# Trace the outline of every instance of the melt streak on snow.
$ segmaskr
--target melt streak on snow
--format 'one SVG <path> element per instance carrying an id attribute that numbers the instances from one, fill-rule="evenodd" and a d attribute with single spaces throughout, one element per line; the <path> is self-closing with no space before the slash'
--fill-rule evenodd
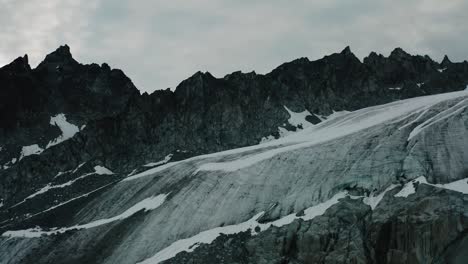
<path id="1" fill-rule="evenodd" d="M 58 114 L 58 115 L 51 117 L 50 124 L 54 126 L 58 126 L 62 132 L 62 135 L 48 143 L 47 147 L 46 148 L 59 144 L 71 138 L 77 133 L 81 130 L 75 125 L 68 122 L 64 114 Z"/>
<path id="2" fill-rule="evenodd" d="M 7 231 L 2 234 L 2 236 L 9 237 L 23 237 L 30 238 L 39 237 L 43 235 L 51 235 L 63 233 L 70 230 L 74 230 L 87 229 L 92 228 L 110 223 L 115 221 L 122 220 L 129 217 L 142 210 L 146 211 L 150 211 L 155 209 L 162 205 L 168 195 L 162 194 L 156 196 L 147 198 L 137 203 L 122 213 L 116 216 L 109 218 L 96 220 L 86 224 L 77 225 L 69 227 L 59 228 L 53 228 L 49 231 L 45 231 L 38 227 L 22 230 Z"/>
<path id="3" fill-rule="evenodd" d="M 201 244 L 209 244 L 222 234 L 228 235 L 243 232 L 250 230 L 252 235 L 258 234 L 254 231 L 258 226 L 262 232 L 273 226 L 280 227 L 291 223 L 296 219 L 301 219 L 305 221 L 309 221 L 318 216 L 323 215 L 328 208 L 340 201 L 338 200 L 347 196 L 347 192 L 340 192 L 332 197 L 332 198 L 324 202 L 311 207 L 304 210 L 304 216 L 297 216 L 293 213 L 273 222 L 262 224 L 257 221 L 265 212 L 260 212 L 248 220 L 239 224 L 220 227 L 204 231 L 192 237 L 176 241 L 166 248 L 160 251 L 152 257 L 141 262 L 138 264 L 156 264 L 168 259 L 172 258 L 182 251 L 192 252 Z"/>

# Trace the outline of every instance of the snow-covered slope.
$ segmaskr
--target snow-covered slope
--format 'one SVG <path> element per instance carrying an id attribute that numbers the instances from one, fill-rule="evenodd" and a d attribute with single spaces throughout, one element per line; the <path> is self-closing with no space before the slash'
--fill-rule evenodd
<path id="1" fill-rule="evenodd" d="M 349 204 L 359 203 L 376 215 L 375 219 L 391 219 L 392 201 L 399 199 L 415 199 L 417 191 L 409 180 L 425 177 L 419 184 L 465 196 L 456 182 L 466 185 L 468 165 L 468 90 L 399 101 L 343 114 L 279 139 L 258 145 L 195 157 L 185 160 L 166 163 L 107 186 L 86 197 L 86 201 L 68 204 L 47 210 L 46 214 L 66 215 L 70 220 L 63 226 L 36 226 L 44 220 L 32 218 L 24 223 L 12 221 L 4 223 L 0 247 L 0 263 L 22 263 L 37 255 L 40 262 L 61 260 L 70 263 L 82 261 L 109 263 L 158 263 L 162 260 L 169 260 L 179 252 L 196 251 L 198 246 L 212 242 L 222 234 L 232 234 L 250 230 L 249 236 L 254 236 L 303 221 L 313 221 L 342 203 Z M 368 246 L 374 257 L 379 255 L 379 246 Z M 149 207 L 139 205 L 154 198 L 158 200 Z M 467 218 L 466 207 L 461 206 L 456 210 L 462 210 Z M 397 195 L 403 189 L 404 195 Z M 31 199 L 40 197 L 39 193 Z"/>

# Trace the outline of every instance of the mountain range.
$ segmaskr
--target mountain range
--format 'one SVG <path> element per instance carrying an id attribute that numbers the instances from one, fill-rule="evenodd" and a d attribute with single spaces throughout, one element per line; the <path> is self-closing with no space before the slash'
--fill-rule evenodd
<path id="1" fill-rule="evenodd" d="M 234 72 L 218 79 L 209 73 L 197 72 L 174 88 L 141 94 L 125 74 L 105 63 L 84 65 L 74 59 L 68 46 L 63 45 L 49 55 L 33 70 L 26 55 L 0 68 L 0 246 L 0 263 L 400 263 L 467 263 L 468 256 L 468 61 L 452 62 L 446 55 L 440 64 L 427 56 L 411 55 L 397 47 L 388 57 L 372 52 L 361 61 L 348 48 L 315 61 L 303 58 L 282 64 L 268 74 Z"/>

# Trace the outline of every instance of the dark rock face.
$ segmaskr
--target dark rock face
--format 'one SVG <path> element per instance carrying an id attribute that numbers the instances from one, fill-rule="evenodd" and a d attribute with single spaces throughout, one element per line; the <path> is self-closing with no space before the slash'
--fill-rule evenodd
<path id="1" fill-rule="evenodd" d="M 388 57 L 372 53 L 361 62 L 348 48 L 315 61 L 302 58 L 281 65 L 268 74 L 234 72 L 222 78 L 216 78 L 209 73 L 198 72 L 180 83 L 175 90 L 158 90 L 151 94 L 140 94 L 129 78 L 121 71 L 106 64 L 82 65 L 73 58 L 69 48 L 66 44 L 50 54 L 34 70 L 29 66 L 27 55 L 20 57 L 0 69 L 0 205 L 0 230 L 9 226 L 29 226 L 29 213 L 36 213 L 78 196 L 84 196 L 83 203 L 101 191 L 91 194 L 93 190 L 103 190 L 129 174 L 145 170 L 144 164 L 160 160 L 172 153 L 171 161 L 184 159 L 192 156 L 257 144 L 265 137 L 280 137 L 279 127 L 292 131 L 300 130 L 303 126 L 288 123 L 290 116 L 285 107 L 296 113 L 308 111 L 305 121 L 315 125 L 334 111 L 354 110 L 407 98 L 466 89 L 468 82 L 468 62 L 453 63 L 446 56 L 440 64 L 427 56 L 413 56 L 398 48 Z M 412 263 L 416 262 L 453 263 L 467 259 L 458 248 L 467 248 L 466 229 L 466 216 L 450 211 L 444 219 L 439 211 L 434 218 L 418 218 L 420 214 L 432 214 L 438 208 L 434 205 L 430 210 L 418 200 L 415 204 L 398 206 L 402 211 L 392 212 L 392 221 L 378 222 L 379 214 L 391 214 L 378 211 L 371 212 L 367 206 L 348 201 L 318 222 L 295 221 L 291 226 L 273 229 L 252 238 L 247 232 L 234 236 L 223 236 L 211 245 L 201 246 L 195 255 L 183 253 L 173 263 Z M 35 218 L 34 222 L 46 226 L 66 225 L 77 208 L 72 201 L 65 212 Z M 64 113 L 67 121 L 80 129 L 75 135 L 59 144 L 48 146 L 64 133 L 59 125 L 51 123 L 51 117 Z M 57 186 L 74 180 L 78 181 L 65 193 L 55 189 L 37 199 L 26 199 L 46 185 Z M 413 238 L 420 233 L 434 233 L 438 226 L 442 226 L 441 240 L 432 246 L 433 240 L 424 241 L 431 245 L 415 245 L 422 242 Z M 112 170 L 115 174 L 77 179 L 97 165 L 104 166 Z M 36 145 L 43 151 L 23 156 L 24 147 Z M 442 203 L 437 195 L 431 203 Z M 97 256 L 92 262 L 99 262 L 104 256 Z M 224 253 L 212 255 L 218 249 Z"/>

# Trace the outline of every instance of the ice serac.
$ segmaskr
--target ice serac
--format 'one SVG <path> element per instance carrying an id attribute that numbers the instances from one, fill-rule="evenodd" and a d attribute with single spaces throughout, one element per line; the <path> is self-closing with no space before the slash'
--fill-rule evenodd
<path id="1" fill-rule="evenodd" d="M 283 64 L 267 74 L 233 72 L 221 78 L 200 71 L 178 85 L 175 91 L 162 90 L 149 94 L 140 94 L 123 72 L 104 64 L 83 65 L 72 58 L 69 46 L 63 46 L 49 55 L 36 69 L 30 69 L 24 56 L 0 70 L 0 139 L 0 263 L 149 263 L 153 262 L 180 263 L 467 263 L 467 243 L 468 101 L 468 63 L 446 62 L 442 65 L 425 56 L 414 56 L 398 48 L 388 57 L 372 53 L 362 63 L 349 48 L 315 61 L 303 58 Z"/>

